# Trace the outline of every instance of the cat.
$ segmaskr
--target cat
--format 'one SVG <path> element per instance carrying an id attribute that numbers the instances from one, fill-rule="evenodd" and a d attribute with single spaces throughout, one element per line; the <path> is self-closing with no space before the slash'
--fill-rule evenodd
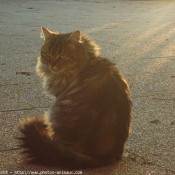
<path id="1" fill-rule="evenodd" d="M 99 57 L 99 46 L 88 37 L 83 35 L 79 30 L 69 33 L 61 33 L 50 31 L 49 29 L 42 27 L 42 31 L 44 38 L 44 43 L 41 49 L 41 53 L 36 66 L 36 70 L 38 74 L 43 80 L 43 89 L 49 94 L 54 97 L 53 104 L 47 113 L 42 117 L 40 116 L 25 118 L 20 121 L 19 127 L 20 135 L 18 139 L 20 143 L 18 147 L 23 148 L 22 153 L 26 156 L 28 163 L 34 163 L 43 165 L 74 169 L 81 168 L 95 168 L 110 165 L 121 159 L 124 151 L 124 146 L 129 134 L 131 118 L 131 113 L 132 105 L 129 86 L 126 80 L 114 63 L 105 58 Z"/>

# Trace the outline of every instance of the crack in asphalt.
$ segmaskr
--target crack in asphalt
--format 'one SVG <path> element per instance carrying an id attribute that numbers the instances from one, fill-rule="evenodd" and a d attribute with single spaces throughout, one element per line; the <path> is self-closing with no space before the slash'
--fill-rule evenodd
<path id="1" fill-rule="evenodd" d="M 25 108 L 19 109 L 5 110 L 1 110 L 0 112 L 4 113 L 5 112 L 9 112 L 22 111 L 30 110 L 39 109 L 51 107 L 52 106 L 45 106 L 43 107 L 37 107 Z"/>
<path id="2" fill-rule="evenodd" d="M 175 174 L 175 170 L 170 169 L 166 168 L 164 168 L 166 169 L 162 168 L 162 166 L 156 163 L 144 158 L 144 157 L 139 155 L 135 153 L 131 150 L 128 150 L 127 148 L 126 152 L 129 153 L 128 158 L 132 161 L 136 163 L 141 165 L 145 165 L 156 166 L 167 172 L 171 172 L 171 173 Z M 138 159 L 142 160 L 138 162 L 137 159 Z"/>
<path id="3" fill-rule="evenodd" d="M 8 149 L 0 150 L 0 152 L 4 152 L 11 151 L 20 150 L 22 148 L 12 148 Z"/>

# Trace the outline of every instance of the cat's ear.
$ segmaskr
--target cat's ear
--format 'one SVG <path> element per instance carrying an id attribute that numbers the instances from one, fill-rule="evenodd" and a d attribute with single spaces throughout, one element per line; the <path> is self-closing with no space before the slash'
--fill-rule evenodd
<path id="1" fill-rule="evenodd" d="M 78 30 L 74 32 L 73 32 L 68 39 L 69 40 L 76 41 L 77 42 L 81 42 L 82 38 L 81 32 Z"/>
<path id="2" fill-rule="evenodd" d="M 41 27 L 41 30 L 43 34 L 45 40 L 52 38 L 52 32 L 46 28 L 45 27 Z"/>

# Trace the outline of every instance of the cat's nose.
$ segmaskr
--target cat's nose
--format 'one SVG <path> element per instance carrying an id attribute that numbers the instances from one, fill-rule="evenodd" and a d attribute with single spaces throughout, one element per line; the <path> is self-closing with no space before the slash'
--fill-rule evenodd
<path id="1" fill-rule="evenodd" d="M 52 70 L 57 71 L 58 70 L 57 66 L 53 66 L 52 69 Z"/>
<path id="2" fill-rule="evenodd" d="M 55 69 L 53 65 L 48 65 L 48 68 L 53 71 L 55 71 Z"/>

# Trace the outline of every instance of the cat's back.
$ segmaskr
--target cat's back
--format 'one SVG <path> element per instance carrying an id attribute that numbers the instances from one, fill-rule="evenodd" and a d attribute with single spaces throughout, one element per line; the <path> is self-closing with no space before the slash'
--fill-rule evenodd
<path id="1" fill-rule="evenodd" d="M 108 106 L 113 106 L 121 101 L 125 100 L 125 101 L 129 100 L 129 87 L 126 80 L 114 63 L 104 58 L 97 58 L 99 59 L 92 60 L 84 69 L 79 75 L 77 78 L 64 93 L 64 94 L 60 96 L 63 96 L 64 101 L 71 101 L 73 102 L 69 104 L 73 104 L 77 106 L 87 105 L 92 108 L 100 108 Z M 128 103 L 130 102 L 125 102 Z"/>
<path id="2" fill-rule="evenodd" d="M 100 87 L 102 88 L 106 88 L 106 90 L 108 90 L 113 87 L 116 91 L 120 89 L 126 90 L 126 88 L 129 92 L 129 86 L 126 79 L 125 78 L 121 73 L 116 64 L 105 58 L 100 58 L 100 57 L 97 59 L 93 59 L 95 60 L 90 61 L 90 63 L 82 72 L 79 76 L 80 83 L 81 82 L 87 82 L 87 86 L 91 87 L 95 86 L 94 89 L 96 86 L 96 89 Z"/>

